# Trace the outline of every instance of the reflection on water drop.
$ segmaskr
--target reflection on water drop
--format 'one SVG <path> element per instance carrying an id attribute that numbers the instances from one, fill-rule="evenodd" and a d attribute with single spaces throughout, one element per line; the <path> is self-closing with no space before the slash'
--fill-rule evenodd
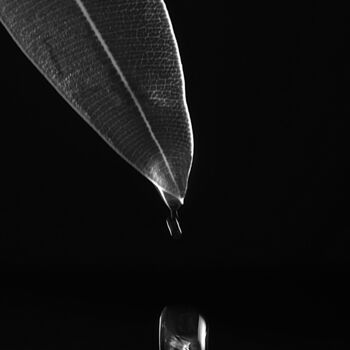
<path id="1" fill-rule="evenodd" d="M 165 307 L 161 314 L 159 324 L 159 350 L 207 350 L 208 335 L 208 331 L 206 323 L 203 317 L 196 311 L 192 309 L 183 307 L 171 307 L 173 308 Z"/>

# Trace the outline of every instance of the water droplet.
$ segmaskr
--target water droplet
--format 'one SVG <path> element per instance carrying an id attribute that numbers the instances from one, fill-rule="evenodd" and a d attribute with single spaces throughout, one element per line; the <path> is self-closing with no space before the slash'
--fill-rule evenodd
<path id="1" fill-rule="evenodd" d="M 182 231 L 178 221 L 178 214 L 177 210 L 171 210 L 170 208 L 170 217 L 168 217 L 166 221 L 168 229 L 169 229 L 170 233 L 173 238 L 178 239 L 182 236 Z"/>
<path id="2" fill-rule="evenodd" d="M 159 326 L 159 350 L 206 350 L 208 341 L 208 329 L 205 320 L 198 312 L 191 308 L 185 307 L 173 307 L 171 308 L 167 307 L 163 309 L 160 317 Z"/>
<path id="3" fill-rule="evenodd" d="M 176 197 L 166 192 L 159 189 L 162 198 L 168 207 L 170 211 L 170 216 L 166 219 L 167 226 L 172 237 L 176 239 L 182 237 L 182 232 L 178 219 L 179 219 L 178 212 L 179 209 L 183 203 L 183 200 Z"/>

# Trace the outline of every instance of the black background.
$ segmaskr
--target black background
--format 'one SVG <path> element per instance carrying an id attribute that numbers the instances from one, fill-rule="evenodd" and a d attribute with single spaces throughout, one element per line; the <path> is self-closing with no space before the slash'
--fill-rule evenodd
<path id="1" fill-rule="evenodd" d="M 1 340 L 3 349 L 111 349 L 157 349 L 158 316 L 165 305 L 188 302 L 202 310 L 210 326 L 210 349 L 275 349 L 346 348 L 349 319 L 348 295 L 349 237 L 349 142 L 350 19 L 345 9 L 327 6 L 297 7 L 248 4 L 228 8 L 227 2 L 168 1 L 167 3 L 180 49 L 186 81 L 186 91 L 195 136 L 195 156 L 185 204 L 180 213 L 184 238 L 178 241 L 170 239 L 165 223 L 168 212 L 152 185 L 112 151 L 54 90 L 21 52 L 4 29 L 0 27 L 1 59 L 1 171 L 2 175 L 0 255 L 1 283 L 1 317 L 6 323 Z"/>

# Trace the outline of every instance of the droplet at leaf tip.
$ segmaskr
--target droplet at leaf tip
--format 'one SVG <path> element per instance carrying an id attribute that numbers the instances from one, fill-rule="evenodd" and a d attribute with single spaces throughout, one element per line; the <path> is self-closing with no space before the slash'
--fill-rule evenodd
<path id="1" fill-rule="evenodd" d="M 182 231 L 179 223 L 177 217 L 175 217 L 169 216 L 166 221 L 168 229 L 172 238 L 176 239 L 180 239 L 182 236 Z"/>

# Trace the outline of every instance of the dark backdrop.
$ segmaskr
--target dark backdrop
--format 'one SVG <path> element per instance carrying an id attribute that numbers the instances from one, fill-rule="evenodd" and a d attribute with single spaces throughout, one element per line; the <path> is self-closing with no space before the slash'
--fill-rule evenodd
<path id="1" fill-rule="evenodd" d="M 168 1 L 167 3 L 178 41 L 185 71 L 187 97 L 195 135 L 195 157 L 185 204 L 180 213 L 184 237 L 177 242 L 170 238 L 165 223 L 168 212 L 152 185 L 111 150 L 54 90 L 20 51 L 4 29 L 0 27 L 1 63 L 1 174 L 1 216 L 0 253 L 2 316 L 6 323 L 2 342 L 21 349 L 140 348 L 157 349 L 157 318 L 165 304 L 188 303 L 201 309 L 206 316 L 211 330 L 210 349 L 308 349 L 313 346 L 335 349 L 345 349 L 348 322 L 347 285 L 349 261 L 349 140 L 350 20 L 345 9 L 327 6 L 304 7 L 256 5 L 251 4 L 229 7 L 227 2 Z"/>

